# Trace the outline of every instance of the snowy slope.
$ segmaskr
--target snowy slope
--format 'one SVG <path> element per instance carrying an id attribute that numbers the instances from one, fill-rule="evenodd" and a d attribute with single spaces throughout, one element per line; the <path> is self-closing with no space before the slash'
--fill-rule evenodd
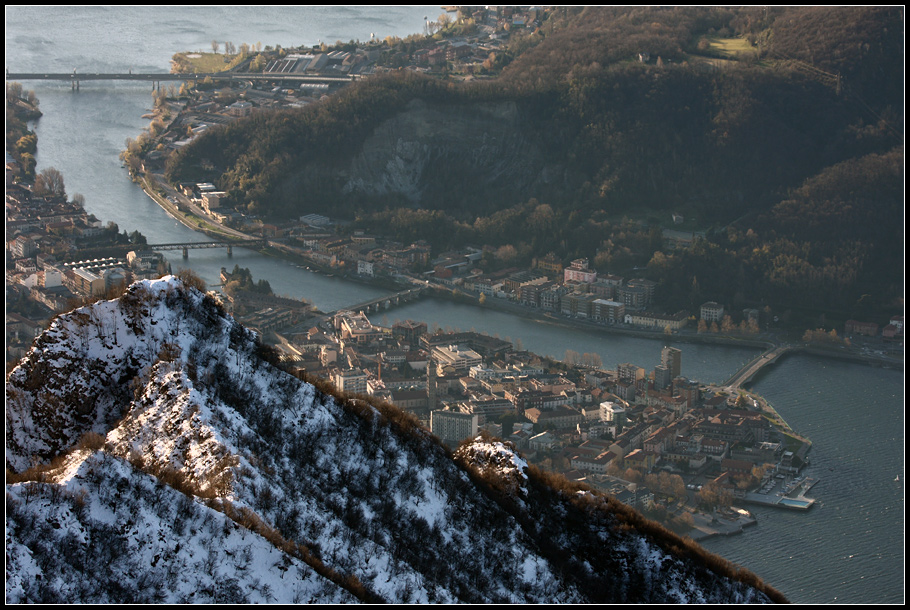
<path id="1" fill-rule="evenodd" d="M 171 277 L 134 284 L 121 299 L 96 304 L 59 317 L 7 380 L 7 469 L 17 473 L 7 485 L 7 601 L 114 602 L 239 602 L 349 601 L 514 603 L 523 602 L 764 602 L 776 593 L 719 574 L 700 557 L 676 547 L 601 496 L 559 489 L 534 472 L 509 445 L 481 437 L 452 455 L 396 408 L 330 395 L 273 367 L 271 353 L 209 297 Z"/>

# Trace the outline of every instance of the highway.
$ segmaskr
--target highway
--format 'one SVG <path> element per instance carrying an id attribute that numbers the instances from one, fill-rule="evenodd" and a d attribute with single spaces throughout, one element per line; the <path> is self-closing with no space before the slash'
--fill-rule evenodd
<path id="1" fill-rule="evenodd" d="M 235 72 L 193 73 L 82 73 L 75 70 L 71 73 L 16 73 L 6 71 L 6 82 L 28 80 L 57 80 L 77 83 L 81 81 L 99 80 L 116 81 L 145 81 L 149 82 L 202 80 L 208 77 L 214 80 L 238 80 L 243 81 L 256 80 L 279 81 L 292 81 L 337 84 L 348 83 L 356 79 L 358 75 L 342 76 L 328 76 L 300 73 L 249 73 Z"/>

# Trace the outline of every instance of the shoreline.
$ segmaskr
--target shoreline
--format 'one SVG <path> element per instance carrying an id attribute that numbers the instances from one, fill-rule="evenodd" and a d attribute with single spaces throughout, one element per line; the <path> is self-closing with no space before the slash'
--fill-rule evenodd
<path id="1" fill-rule="evenodd" d="M 781 344 L 770 339 L 744 337 L 740 338 L 728 335 L 717 336 L 703 333 L 673 333 L 668 335 L 664 332 L 630 328 L 624 328 L 541 312 L 490 297 L 482 305 L 476 298 L 460 292 L 458 297 L 452 296 L 450 289 L 438 289 L 433 296 L 506 313 L 553 325 L 580 330 L 593 330 L 608 334 L 623 335 L 638 338 L 660 340 L 670 343 L 695 343 L 735 347 L 759 348 L 766 351 Z M 892 369 L 899 369 L 903 367 L 902 361 L 857 353 L 850 351 L 837 351 L 818 346 L 804 345 L 791 345 L 791 352 L 806 353 L 815 356 L 844 360 Z M 791 355 L 786 353 L 781 359 Z"/>
<path id="2" fill-rule="evenodd" d="M 237 239 L 254 239 L 254 237 L 248 236 L 243 237 L 226 231 L 222 233 L 215 229 L 207 229 L 200 223 L 207 222 L 194 215 L 188 215 L 199 220 L 195 225 L 187 219 L 187 214 L 181 213 L 178 207 L 170 202 L 155 191 L 150 183 L 152 181 L 158 186 L 158 182 L 154 177 L 150 177 L 148 173 L 144 173 L 136 182 L 145 193 L 171 217 L 193 231 L 201 233 L 210 237 L 218 238 Z"/>
<path id="3" fill-rule="evenodd" d="M 430 296 L 455 302 L 489 309 L 560 327 L 646 339 L 661 340 L 671 343 L 695 343 L 733 347 L 758 348 L 766 351 L 780 344 L 769 338 L 723 335 L 719 336 L 703 333 L 674 332 L 670 334 L 660 331 L 618 327 L 575 318 L 568 318 L 552 312 L 542 312 L 493 297 L 487 298 L 484 303 L 479 303 L 479 295 L 473 295 L 457 288 L 453 290 L 436 284 L 431 284 L 434 289 Z M 144 172 L 137 182 L 144 192 L 170 216 L 191 230 L 216 238 L 254 239 L 254 237 L 235 230 L 224 229 L 223 233 L 218 230 L 219 226 L 194 214 L 183 214 L 177 207 L 153 190 L 152 184 L 160 186 L 158 179 Z M 790 351 L 898 370 L 903 368 L 903 360 L 859 353 L 852 350 L 838 351 L 836 347 L 829 348 L 805 344 L 792 346 Z M 274 247 L 268 247 L 259 251 L 264 255 L 319 269 L 322 273 L 336 273 L 338 278 L 351 282 L 393 290 L 387 282 L 379 282 L 353 277 L 349 273 L 323 267 L 303 256 Z M 198 219 L 195 224 L 187 218 Z M 206 229 L 203 224 L 215 227 Z"/>

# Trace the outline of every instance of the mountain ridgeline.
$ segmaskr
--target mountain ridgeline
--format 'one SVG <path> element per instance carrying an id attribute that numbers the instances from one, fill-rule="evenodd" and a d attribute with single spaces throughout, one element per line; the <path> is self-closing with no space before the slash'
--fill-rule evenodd
<path id="1" fill-rule="evenodd" d="M 403 412 L 390 405 L 335 394 L 318 381 L 315 386 L 280 370 L 274 352 L 228 315 L 213 298 L 171 276 L 133 284 L 119 299 L 98 302 L 58 317 L 7 380 L 7 540 L 6 600 L 15 603 L 168 603 L 519 602 L 704 602 L 725 603 L 787 601 L 753 575 L 673 534 L 612 499 L 530 467 L 509 445 L 482 436 L 464 443 L 453 454 Z"/>
<path id="2" fill-rule="evenodd" d="M 887 268 L 904 239 L 900 224 L 887 221 L 903 212 L 903 28 L 899 8 L 708 8 L 556 8 L 538 31 L 515 39 L 496 61 L 507 65 L 498 79 L 459 83 L 402 71 L 367 79 L 306 108 L 256 115 L 210 131 L 170 157 L 166 173 L 171 181 L 212 179 L 237 208 L 279 219 L 317 212 L 357 221 L 357 225 L 404 240 L 418 235 L 440 251 L 467 243 L 514 247 L 528 260 L 552 251 L 564 260 L 596 256 L 620 242 L 611 233 L 625 215 L 654 227 L 668 224 L 672 211 L 682 215 L 720 250 L 716 257 L 708 248 L 687 256 L 670 253 L 647 271 L 656 281 L 684 277 L 688 282 L 663 282 L 655 298 L 672 308 L 688 303 L 692 278 L 697 276 L 701 298 L 749 305 L 771 296 L 783 307 L 828 307 L 847 316 L 886 311 L 902 291 L 902 282 L 870 270 Z M 803 236 L 789 221 L 803 210 L 826 208 L 826 235 Z M 502 223 L 543 203 L 554 212 L 543 237 L 530 226 Z M 656 250 L 628 245 L 632 255 L 605 272 L 620 273 L 649 264 Z M 748 42 L 749 50 L 728 56 L 709 43 L 721 38 Z M 820 200 L 821 189 L 796 189 L 829 180 L 841 187 L 835 200 Z M 874 199 L 863 192 L 858 165 L 878 175 Z M 738 238 L 752 229 L 748 250 Z"/>

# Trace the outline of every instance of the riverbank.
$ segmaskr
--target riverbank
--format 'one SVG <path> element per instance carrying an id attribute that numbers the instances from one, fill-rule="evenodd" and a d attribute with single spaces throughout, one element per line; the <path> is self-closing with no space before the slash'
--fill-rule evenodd
<path id="1" fill-rule="evenodd" d="M 554 312 L 547 312 L 514 303 L 506 299 L 490 297 L 481 302 L 480 295 L 436 284 L 440 296 L 446 295 L 453 300 L 460 303 L 468 303 L 478 307 L 494 310 L 553 325 L 568 328 L 597 331 L 602 333 L 658 340 L 667 342 L 711 344 L 733 347 L 752 347 L 764 350 L 774 347 L 776 343 L 769 338 L 745 337 L 736 337 L 728 335 L 716 335 L 679 331 L 668 333 L 663 331 L 628 327 L 624 325 L 604 324 L 583 319 L 564 316 Z"/>
<path id="2" fill-rule="evenodd" d="M 706 344 L 733 347 L 746 347 L 768 350 L 781 345 L 776 335 L 769 336 L 765 334 L 759 337 L 720 335 L 684 331 L 669 333 L 644 329 L 629 328 L 616 325 L 601 324 L 578 318 L 572 318 L 549 312 L 543 312 L 510 302 L 504 299 L 488 298 L 482 304 L 479 300 L 479 295 L 470 295 L 464 291 L 457 293 L 461 296 L 452 296 L 452 290 L 441 289 L 435 293 L 443 297 L 447 294 L 457 302 L 470 303 L 476 306 L 507 313 L 560 327 L 595 331 L 606 334 L 621 335 L 663 341 L 670 343 L 683 343 Z M 827 357 L 894 369 L 903 369 L 903 360 L 880 355 L 865 354 L 854 348 L 825 347 L 809 345 L 790 344 L 790 353 L 805 353 L 817 356 Z"/>
<path id="3" fill-rule="evenodd" d="M 545 312 L 499 298 L 489 297 L 481 301 L 479 294 L 473 294 L 460 288 L 431 283 L 436 297 L 505 313 L 559 327 L 662 341 L 669 343 L 691 343 L 769 350 L 780 344 L 780 331 L 753 336 L 718 335 L 684 330 L 672 332 L 627 327 L 623 325 L 610 325 L 564 316 L 554 312 Z M 192 204 L 188 204 L 189 212 L 183 211 L 167 197 L 160 194 L 159 189 L 172 192 L 173 200 L 183 197 L 155 175 L 144 174 L 138 182 L 148 196 L 177 221 L 190 229 L 218 239 L 254 239 L 255 237 L 225 226 L 203 216 L 200 210 L 192 210 Z M 339 269 L 321 265 L 300 253 L 296 253 L 292 247 L 273 242 L 267 247 L 259 250 L 262 254 L 285 260 L 327 274 L 336 275 L 344 280 L 395 291 L 399 283 L 393 279 L 385 281 L 358 276 Z M 794 344 L 792 350 L 890 368 L 904 368 L 902 359 L 875 356 L 844 346 L 826 348 L 819 346 Z M 424 283 L 421 278 L 410 277 L 411 281 Z"/>
<path id="4" fill-rule="evenodd" d="M 854 362 L 860 362 L 877 367 L 899 370 L 903 370 L 904 366 L 903 358 L 893 357 L 884 355 L 868 354 L 849 349 L 842 350 L 833 348 L 825 348 L 809 345 L 795 347 L 797 351 L 817 356 L 839 360 L 844 360 Z M 898 352 L 903 355 L 902 351 Z"/>
<path id="5" fill-rule="evenodd" d="M 256 238 L 203 218 L 198 215 L 180 210 L 179 206 L 173 203 L 169 199 L 158 192 L 159 188 L 169 191 L 169 187 L 147 173 L 144 173 L 138 183 L 145 193 L 170 216 L 188 228 L 214 238 L 221 239 L 235 239 L 239 241 Z M 172 196 L 177 196 L 175 191 Z"/>
<path id="6" fill-rule="evenodd" d="M 248 234 L 203 217 L 192 210 L 184 211 L 166 196 L 162 196 L 157 190 L 171 191 L 170 197 L 177 199 L 182 196 L 153 175 L 147 173 L 142 175 L 138 183 L 145 193 L 171 217 L 193 231 L 218 239 L 233 239 L 240 241 L 258 239 L 258 236 Z M 267 246 L 257 249 L 260 254 L 293 263 L 310 271 L 330 276 L 335 276 L 350 282 L 393 291 L 400 289 L 402 283 L 390 278 L 369 278 L 348 273 L 343 270 L 322 265 L 305 256 L 302 252 L 298 252 L 292 247 L 276 241 L 269 241 Z"/>

